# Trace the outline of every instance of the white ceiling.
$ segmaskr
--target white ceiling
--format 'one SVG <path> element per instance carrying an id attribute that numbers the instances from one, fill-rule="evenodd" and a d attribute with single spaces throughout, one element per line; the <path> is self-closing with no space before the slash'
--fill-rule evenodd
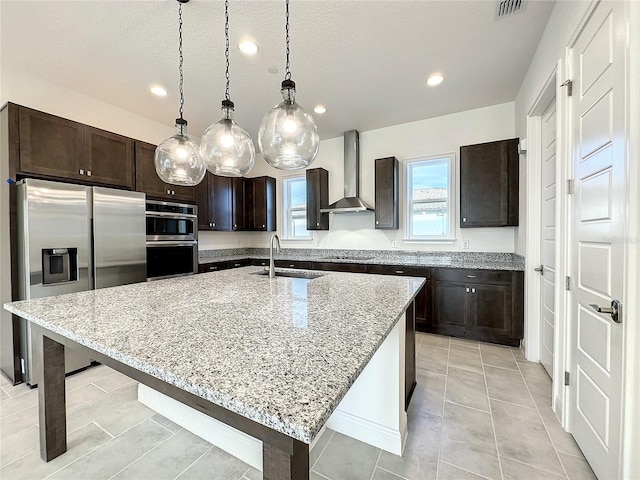
<path id="1" fill-rule="evenodd" d="M 316 1 L 290 0 L 292 78 L 297 84 L 297 100 L 309 113 L 318 102 L 328 107 L 324 115 L 314 114 L 322 139 L 337 137 L 350 128 L 365 131 L 514 100 L 553 8 L 554 1 L 529 0 L 524 11 L 502 19 L 495 18 L 496 1 L 481 0 L 469 1 Z M 177 0 L 135 1 L 1 1 L 2 63 L 171 126 L 178 112 Z M 258 1 L 230 0 L 231 67 L 231 97 L 236 105 L 236 119 L 256 140 L 258 125 L 263 115 L 280 100 L 279 88 L 284 74 L 284 1 Z M 205 128 L 220 117 L 220 102 L 224 96 L 224 1 L 192 0 L 183 6 L 184 32 L 185 117 L 189 120 L 191 134 L 201 135 Z M 253 37 L 261 47 L 256 57 L 244 57 L 237 48 L 240 38 Z M 424 81 L 435 70 L 445 73 L 445 82 L 437 88 L 428 87 Z M 163 84 L 170 94 L 163 99 L 150 94 L 149 87 L 155 83 Z M 277 74 L 268 73 L 269 67 L 277 67 Z"/>

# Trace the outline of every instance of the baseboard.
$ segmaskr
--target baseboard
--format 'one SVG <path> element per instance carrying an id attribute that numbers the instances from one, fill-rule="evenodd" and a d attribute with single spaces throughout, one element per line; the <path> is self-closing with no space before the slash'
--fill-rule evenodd
<path id="1" fill-rule="evenodd" d="M 400 430 L 395 430 L 367 420 L 349 413 L 339 410 L 335 410 L 325 425 L 331 429 L 394 454 L 398 455 L 402 455 L 403 447 L 406 441 L 407 435 L 407 423 L 406 412 L 401 418 Z"/>

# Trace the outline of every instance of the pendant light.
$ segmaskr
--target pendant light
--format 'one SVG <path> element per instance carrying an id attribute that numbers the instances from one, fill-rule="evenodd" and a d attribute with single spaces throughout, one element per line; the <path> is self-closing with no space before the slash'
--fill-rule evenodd
<path id="1" fill-rule="evenodd" d="M 319 146 L 319 137 L 314 119 L 295 102 L 295 83 L 291 78 L 290 68 L 289 27 L 289 0 L 286 0 L 286 70 L 285 78 L 281 85 L 282 102 L 274 107 L 264 116 L 259 127 L 258 140 L 259 147 L 267 163 L 275 168 L 285 170 L 293 170 L 302 169 L 310 165 L 316 157 Z"/>
<path id="2" fill-rule="evenodd" d="M 155 151 L 154 161 L 157 174 L 164 182 L 175 185 L 194 186 L 201 182 L 206 172 L 206 167 L 200 156 L 200 149 L 195 139 L 187 134 L 187 122 L 183 117 L 184 96 L 183 89 L 183 60 L 182 37 L 182 5 L 190 0 L 177 0 L 179 4 L 179 82 L 180 104 L 179 112 L 180 116 L 175 123 L 176 133 L 158 145 Z"/>
<path id="3" fill-rule="evenodd" d="M 201 154 L 207 169 L 213 174 L 230 177 L 239 177 L 245 175 L 253 168 L 255 161 L 255 148 L 252 140 L 248 133 L 233 119 L 234 113 L 234 103 L 230 100 L 229 87 L 230 83 L 229 70 L 229 27 L 228 0 L 225 0 L 225 34 L 226 44 L 225 48 L 226 68 L 226 83 L 225 98 L 222 102 L 222 118 L 217 122 L 209 126 L 204 133 L 201 140 Z"/>

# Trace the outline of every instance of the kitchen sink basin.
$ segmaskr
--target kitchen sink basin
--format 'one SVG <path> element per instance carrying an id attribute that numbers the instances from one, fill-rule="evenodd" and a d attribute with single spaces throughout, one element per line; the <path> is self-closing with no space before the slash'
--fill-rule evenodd
<path id="1" fill-rule="evenodd" d="M 289 271 L 275 270 L 275 277 L 286 277 L 307 279 L 311 280 L 326 275 L 325 273 L 304 271 Z M 269 274 L 268 270 L 263 270 L 265 271 L 255 272 L 255 274 L 263 276 L 268 276 Z"/>

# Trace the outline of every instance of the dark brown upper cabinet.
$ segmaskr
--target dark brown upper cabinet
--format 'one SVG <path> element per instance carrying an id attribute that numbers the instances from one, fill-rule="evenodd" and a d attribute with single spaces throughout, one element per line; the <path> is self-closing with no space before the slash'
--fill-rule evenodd
<path id="1" fill-rule="evenodd" d="M 519 172 L 518 144 L 519 138 L 460 147 L 460 196 L 461 200 L 460 219 L 460 226 L 464 228 L 469 227 L 491 227 L 514 226 L 518 225 L 519 194 L 518 190 Z"/>
<path id="2" fill-rule="evenodd" d="M 248 217 L 248 229 L 256 231 L 276 231 L 276 181 L 274 177 L 262 176 L 261 177 L 247 178 L 245 184 L 247 199 L 245 207 L 247 208 L 246 216 Z"/>
<path id="3" fill-rule="evenodd" d="M 388 157 L 375 160 L 375 229 L 399 229 L 399 161 L 394 157 Z"/>
<path id="4" fill-rule="evenodd" d="M 24 107 L 19 107 L 20 157 L 20 173 L 30 174 L 67 180 L 79 180 L 93 184 L 116 186 L 134 189 L 134 167 L 133 140 L 129 138 L 66 119 Z"/>
<path id="5" fill-rule="evenodd" d="M 329 195 L 328 188 L 328 171 L 322 168 L 315 168 L 306 170 L 307 216 L 307 230 L 329 230 L 329 213 L 321 213 L 321 209 L 327 207 Z"/>
<path id="6" fill-rule="evenodd" d="M 227 231 L 232 231 L 232 195 L 233 191 L 232 178 L 214 175 L 208 172 L 207 173 L 201 184 L 196 187 L 198 211 L 198 226 L 199 230 Z"/>
<path id="7" fill-rule="evenodd" d="M 246 212 L 247 208 L 245 202 L 246 196 L 245 192 L 246 188 L 246 179 L 243 177 L 234 177 L 232 180 L 232 230 L 237 231 L 248 230 L 248 225 Z"/>
<path id="8" fill-rule="evenodd" d="M 136 188 L 136 191 L 145 193 L 148 197 L 162 200 L 177 201 L 184 201 L 193 204 L 196 200 L 196 188 L 181 186 L 167 184 L 160 179 L 155 169 L 154 157 L 156 146 L 151 144 L 135 141 Z"/>

